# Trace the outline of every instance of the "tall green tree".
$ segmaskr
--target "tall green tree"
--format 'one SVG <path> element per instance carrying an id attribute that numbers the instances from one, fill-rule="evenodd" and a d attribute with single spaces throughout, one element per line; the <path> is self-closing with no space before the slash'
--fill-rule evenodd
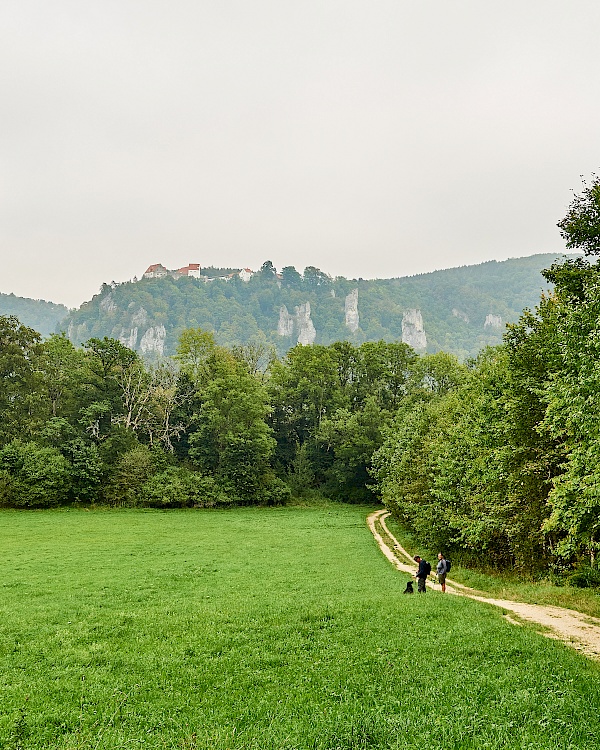
<path id="1" fill-rule="evenodd" d="M 124 389 L 128 374 L 136 365 L 139 356 L 115 339 L 104 337 L 103 339 L 91 338 L 85 343 L 87 369 L 88 373 L 83 389 L 84 404 L 80 411 L 80 422 L 88 434 L 97 440 L 105 439 L 118 422 L 127 421 L 127 411 L 131 405 L 124 396 Z"/>
<path id="2" fill-rule="evenodd" d="M 42 388 L 38 364 L 41 348 L 41 337 L 36 331 L 21 324 L 15 316 L 0 316 L 0 444 L 7 443 L 14 438 L 34 433 L 43 416 L 42 401 Z"/>
<path id="3" fill-rule="evenodd" d="M 206 347 L 208 339 L 199 332 L 182 337 L 184 342 L 193 339 L 206 354 L 205 358 L 194 355 L 193 366 L 188 370 L 196 391 L 195 400 L 196 409 L 191 419 L 188 456 L 194 468 L 203 474 L 213 476 L 243 502 L 253 503 L 268 500 L 277 483 L 270 464 L 275 445 L 272 430 L 266 422 L 270 409 L 267 393 L 259 379 L 249 371 L 247 363 L 221 347 L 210 344 Z M 180 348 L 180 360 L 184 351 Z"/>
<path id="4" fill-rule="evenodd" d="M 574 560 L 585 554 L 595 565 L 600 545 L 600 282 L 596 273 L 590 273 L 584 288 L 584 300 L 575 305 L 569 304 L 563 306 L 555 328 L 560 364 L 550 375 L 545 392 L 547 410 L 542 426 L 562 448 L 563 459 L 559 471 L 553 475 L 553 486 L 549 496 L 552 512 L 545 529 L 555 538 L 557 554 Z"/>
<path id="5" fill-rule="evenodd" d="M 324 419 L 315 434 L 317 445 L 324 455 L 324 459 L 320 460 L 322 479 L 321 489 L 326 495 L 345 502 L 367 502 L 373 500 L 371 471 L 373 455 L 383 442 L 382 430 L 390 414 L 381 410 L 375 396 L 370 396 L 360 410 L 353 412 L 343 408 L 338 410 L 329 418 Z"/>
<path id="6" fill-rule="evenodd" d="M 199 328 L 185 328 L 180 335 L 175 358 L 178 361 L 183 372 L 187 374 L 192 381 L 198 385 L 204 384 L 209 375 L 208 361 L 214 353 L 217 345 L 213 333 Z"/>
<path id="7" fill-rule="evenodd" d="M 332 279 L 328 274 L 313 266 L 309 266 L 304 269 L 303 278 L 303 284 L 305 288 L 313 290 L 320 288 L 326 288 L 330 287 L 332 283 Z"/>
<path id="8" fill-rule="evenodd" d="M 558 224 L 559 228 L 568 248 L 582 250 L 587 255 L 600 255 L 600 178 L 594 174 L 590 183 L 583 182 L 583 189 L 581 193 L 574 196 L 566 215 Z"/>
<path id="9" fill-rule="evenodd" d="M 48 403 L 48 411 L 51 418 L 67 418 L 71 420 L 75 419 L 75 414 L 82 385 L 86 376 L 86 364 L 84 351 L 75 348 L 64 333 L 51 335 L 40 347 L 40 357 L 39 366 L 42 377 L 42 384 Z"/>
<path id="10" fill-rule="evenodd" d="M 300 288 L 302 283 L 302 275 L 298 272 L 294 266 L 287 266 L 281 269 L 281 274 L 282 278 L 281 280 L 284 287 L 296 288 Z"/>
<path id="11" fill-rule="evenodd" d="M 314 440 L 315 433 L 326 416 L 334 413 L 337 408 L 349 406 L 349 399 L 342 386 L 344 375 L 335 349 L 319 345 L 307 346 L 298 345 L 292 349 L 282 361 L 274 361 L 271 366 L 268 386 L 272 407 L 270 419 L 277 442 L 277 460 L 284 470 L 291 466 L 298 448 L 309 440 Z"/>

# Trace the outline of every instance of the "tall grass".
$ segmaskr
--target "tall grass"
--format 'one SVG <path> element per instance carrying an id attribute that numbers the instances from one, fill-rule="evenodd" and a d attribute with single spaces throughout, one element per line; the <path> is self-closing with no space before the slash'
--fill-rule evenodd
<path id="1" fill-rule="evenodd" d="M 353 750 L 363 748 L 448 749 L 479 748 L 580 748 L 596 746 L 600 734 L 600 668 L 560 644 L 504 622 L 496 610 L 471 601 L 429 592 L 424 596 L 401 596 L 406 580 L 383 559 L 365 525 L 365 508 L 326 507 L 195 512 L 75 511 L 0 514 L 2 561 L 0 620 L 0 747 L 79 749 L 153 748 Z"/>

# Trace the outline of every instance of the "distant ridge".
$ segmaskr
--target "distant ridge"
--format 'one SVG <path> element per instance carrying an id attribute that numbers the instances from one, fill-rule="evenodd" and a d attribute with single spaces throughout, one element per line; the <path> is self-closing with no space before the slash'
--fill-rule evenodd
<path id="1" fill-rule="evenodd" d="M 16 296 L 12 294 L 6 294 L 0 293 L 0 316 L 15 315 L 23 324 L 36 330 L 45 337 L 56 331 L 69 312 L 68 308 L 61 304 Z"/>
<path id="2" fill-rule="evenodd" d="M 73 342 L 79 344 L 91 337 L 112 337 L 145 355 L 171 354 L 175 351 L 179 334 L 185 327 L 200 327 L 214 332 L 219 343 L 230 345 L 257 343 L 272 345 L 280 355 L 297 343 L 331 344 L 336 341 L 347 340 L 355 344 L 373 340 L 404 341 L 419 351 L 433 352 L 443 350 L 454 353 L 462 359 L 476 355 L 483 346 L 501 343 L 506 323 L 517 320 L 524 308 L 533 308 L 539 301 L 541 292 L 549 287 L 540 272 L 562 256 L 551 253 L 459 267 L 406 277 L 373 280 L 333 278 L 313 266 L 300 273 L 290 265 L 277 272 L 268 262 L 245 283 L 238 277 L 214 279 L 210 285 L 190 276 L 153 278 L 119 284 L 103 285 L 99 294 L 68 315 L 61 325 Z"/>

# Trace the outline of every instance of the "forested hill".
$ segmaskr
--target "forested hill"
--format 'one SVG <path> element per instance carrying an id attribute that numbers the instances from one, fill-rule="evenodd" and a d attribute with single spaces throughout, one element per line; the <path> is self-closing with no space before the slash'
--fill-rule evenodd
<path id="1" fill-rule="evenodd" d="M 258 342 L 273 344 L 280 355 L 298 342 L 329 344 L 338 340 L 348 340 L 355 344 L 374 340 L 404 341 L 419 351 L 448 351 L 462 358 L 474 355 L 485 345 L 500 343 L 506 322 L 516 321 L 524 308 L 536 306 L 542 289 L 549 287 L 539 272 L 553 262 L 555 255 L 542 254 L 529 257 L 443 270 L 410 277 L 374 280 L 331 278 L 314 267 L 306 268 L 303 274 L 288 266 L 278 276 L 269 262 L 247 282 L 234 278 L 228 281 L 217 279 L 208 283 L 190 277 L 150 279 L 103 286 L 101 292 L 68 316 L 62 325 L 71 340 L 78 345 L 91 337 L 111 337 L 142 353 L 159 352 L 173 354 L 180 332 L 187 327 L 199 327 L 215 332 L 218 343 L 228 345 Z"/>
<path id="2" fill-rule="evenodd" d="M 54 333 L 68 314 L 68 308 L 61 304 L 16 296 L 12 294 L 0 294 L 0 316 L 16 316 L 23 324 L 36 330 L 44 336 Z"/>

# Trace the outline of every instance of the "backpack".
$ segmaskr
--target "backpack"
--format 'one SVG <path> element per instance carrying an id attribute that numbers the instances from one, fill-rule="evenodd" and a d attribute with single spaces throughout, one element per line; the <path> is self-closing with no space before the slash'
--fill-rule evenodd
<path id="1" fill-rule="evenodd" d="M 429 562 L 425 561 L 425 564 L 424 569 L 427 576 L 431 573 L 431 565 Z"/>
<path id="2" fill-rule="evenodd" d="M 446 558 L 445 557 L 446 567 L 446 573 L 449 573 L 451 569 L 452 564 L 450 559 Z"/>

